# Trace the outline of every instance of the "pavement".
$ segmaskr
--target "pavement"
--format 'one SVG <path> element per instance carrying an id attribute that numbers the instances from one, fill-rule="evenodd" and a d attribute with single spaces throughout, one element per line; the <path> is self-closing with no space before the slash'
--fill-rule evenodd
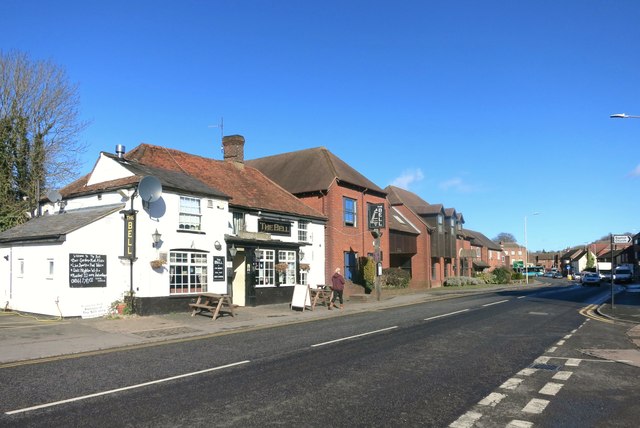
<path id="1" fill-rule="evenodd" d="M 299 323 L 392 307 L 454 298 L 464 295 L 492 291 L 522 289 L 522 284 L 478 289 L 452 289 L 442 288 L 418 291 L 404 290 L 383 290 L 379 301 L 373 294 L 357 300 L 355 295 L 346 301 L 344 309 L 327 310 L 326 306 L 316 306 L 315 310 L 292 310 L 288 303 L 250 307 L 237 307 L 235 317 L 225 314 L 214 321 L 208 313 L 192 317 L 188 311 L 163 315 L 143 316 L 121 316 L 85 319 L 54 319 L 13 312 L 0 312 L 0 368 L 93 354 L 110 350 L 152 346 L 160 343 L 185 341 L 242 331 L 262 329 L 284 324 Z M 597 308 L 598 314 L 611 322 L 628 324 L 629 350 L 603 350 L 601 358 L 617 360 L 640 367 L 640 285 L 621 288 L 614 298 L 613 308 L 608 301 Z M 621 351 L 607 354 L 603 351 Z"/>

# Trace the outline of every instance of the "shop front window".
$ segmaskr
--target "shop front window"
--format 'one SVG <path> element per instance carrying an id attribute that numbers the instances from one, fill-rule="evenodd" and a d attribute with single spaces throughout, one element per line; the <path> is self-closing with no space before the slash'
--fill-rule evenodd
<path id="1" fill-rule="evenodd" d="M 208 283 L 208 275 L 207 253 L 203 252 L 175 251 L 171 251 L 169 261 L 170 283 L 170 294 L 176 294 L 206 292 Z"/>
<path id="2" fill-rule="evenodd" d="M 258 266 L 257 286 L 271 286 L 275 285 L 275 250 L 266 250 L 258 249 L 256 252 L 256 262 Z"/>
<path id="3" fill-rule="evenodd" d="M 279 279 L 278 283 L 286 285 L 296 285 L 296 253 L 293 251 L 287 251 L 279 250 L 278 253 L 278 265 L 282 267 L 278 272 Z"/>

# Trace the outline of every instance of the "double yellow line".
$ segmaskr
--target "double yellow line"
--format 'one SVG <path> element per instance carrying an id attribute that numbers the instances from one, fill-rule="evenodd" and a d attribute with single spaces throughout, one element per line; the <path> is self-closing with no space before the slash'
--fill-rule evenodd
<path id="1" fill-rule="evenodd" d="M 581 309 L 579 313 L 585 317 L 598 321 L 607 323 L 614 324 L 614 321 L 599 314 L 596 311 L 599 305 L 593 304 Z"/>

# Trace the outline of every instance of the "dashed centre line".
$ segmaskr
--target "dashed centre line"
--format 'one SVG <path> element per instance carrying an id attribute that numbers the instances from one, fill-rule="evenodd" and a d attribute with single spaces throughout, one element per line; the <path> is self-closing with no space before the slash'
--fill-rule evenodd
<path id="1" fill-rule="evenodd" d="M 509 302 L 509 300 L 507 299 L 505 300 L 503 300 L 486 304 L 481 305 L 484 307 L 486 307 L 491 306 L 507 302 Z"/>

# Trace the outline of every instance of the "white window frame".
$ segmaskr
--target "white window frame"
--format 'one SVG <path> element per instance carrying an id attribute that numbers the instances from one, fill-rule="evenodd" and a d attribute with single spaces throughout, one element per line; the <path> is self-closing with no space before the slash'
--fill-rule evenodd
<path id="1" fill-rule="evenodd" d="M 169 252 L 169 270 L 170 274 L 169 287 L 169 295 L 177 295 L 190 294 L 208 291 L 208 254 L 204 252 L 177 250 Z"/>
<path id="2" fill-rule="evenodd" d="M 309 222 L 307 221 L 299 220 L 298 223 L 298 241 L 301 242 L 309 242 L 308 239 L 308 228 Z"/>
<path id="3" fill-rule="evenodd" d="M 256 287 L 262 287 L 275 286 L 275 250 L 264 249 L 256 250 L 256 259 L 258 266 L 258 271 Z"/>
<path id="4" fill-rule="evenodd" d="M 358 214 L 357 200 L 352 198 L 347 197 L 343 197 L 343 225 L 350 227 L 357 227 L 357 212 Z M 347 203 L 348 201 L 352 203 L 353 210 L 347 210 Z M 350 220 L 352 216 L 352 221 Z M 349 221 L 347 220 L 349 217 Z"/>
<path id="5" fill-rule="evenodd" d="M 180 196 L 179 226 L 179 230 L 201 230 L 201 202 L 199 198 L 196 198 L 184 196 Z"/>
<path id="6" fill-rule="evenodd" d="M 23 258 L 19 258 L 17 259 L 18 267 L 17 277 L 21 278 L 24 277 L 25 267 L 25 262 Z"/>
<path id="7" fill-rule="evenodd" d="M 286 272 L 278 273 L 279 278 L 279 283 L 282 285 L 296 285 L 296 252 L 287 250 L 278 250 L 278 263 L 287 263 L 287 268 Z"/>
<path id="8" fill-rule="evenodd" d="M 232 212 L 232 233 L 235 235 L 239 234 L 238 233 L 246 230 L 245 215 L 245 213 L 241 212 Z"/>

